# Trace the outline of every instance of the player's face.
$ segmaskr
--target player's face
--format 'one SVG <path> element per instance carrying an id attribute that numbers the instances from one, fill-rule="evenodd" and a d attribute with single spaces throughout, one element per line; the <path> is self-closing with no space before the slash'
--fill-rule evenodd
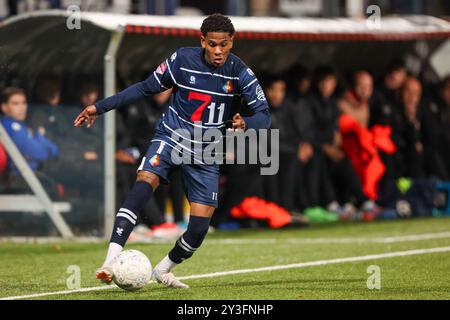
<path id="1" fill-rule="evenodd" d="M 223 32 L 208 32 L 206 37 L 202 35 L 201 40 L 201 44 L 205 51 L 205 58 L 208 63 L 216 67 L 220 67 L 224 65 L 228 57 L 233 45 L 234 36 L 230 36 L 229 33 Z"/>
<path id="2" fill-rule="evenodd" d="M 27 101 L 25 96 L 21 94 L 14 94 L 9 98 L 7 102 L 2 105 L 2 109 L 5 114 L 15 120 L 19 121 L 23 121 L 26 119 L 28 106 L 27 105 Z"/>

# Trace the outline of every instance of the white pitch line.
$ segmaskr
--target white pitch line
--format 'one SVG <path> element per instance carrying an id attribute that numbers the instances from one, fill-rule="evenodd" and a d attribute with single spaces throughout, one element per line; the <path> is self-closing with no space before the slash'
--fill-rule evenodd
<path id="1" fill-rule="evenodd" d="M 339 244 L 352 243 L 387 243 L 406 242 L 428 240 L 437 239 L 450 238 L 450 232 L 441 232 L 437 233 L 433 233 L 409 235 L 404 236 L 384 237 L 368 238 L 370 237 L 338 238 L 287 238 L 245 239 L 234 238 L 222 239 L 216 239 L 208 240 L 204 243 L 211 244 L 228 244 L 232 245 L 241 244 L 273 244 L 282 243 L 305 244 L 330 244 L 334 243 Z"/>
<path id="2" fill-rule="evenodd" d="M 97 287 L 83 288 L 74 290 L 70 290 L 51 292 L 36 294 L 8 297 L 0 298 L 0 302 L 2 300 L 17 300 L 30 298 L 34 298 L 47 296 L 54 295 L 62 295 L 74 293 L 87 292 L 106 290 L 118 287 L 114 285 L 108 286 L 104 285 L 106 286 Z"/>
<path id="3" fill-rule="evenodd" d="M 242 269 L 219 272 L 181 277 L 179 277 L 180 280 L 184 280 L 204 278 L 211 278 L 221 276 L 240 274 L 269 271 L 317 266 L 353 262 L 400 257 L 425 254 L 436 253 L 450 252 L 450 246 L 446 247 L 440 247 L 425 249 L 419 249 L 387 253 L 369 255 L 334 259 L 328 260 L 322 260 L 300 263 L 284 265 L 279 265 L 264 267 L 249 269 Z M 62 295 L 74 293 L 86 292 L 104 290 L 115 288 L 117 286 L 103 286 L 101 287 L 95 287 L 71 290 L 26 295 L 0 298 L 0 300 L 14 300 L 34 298 L 55 295 Z"/>

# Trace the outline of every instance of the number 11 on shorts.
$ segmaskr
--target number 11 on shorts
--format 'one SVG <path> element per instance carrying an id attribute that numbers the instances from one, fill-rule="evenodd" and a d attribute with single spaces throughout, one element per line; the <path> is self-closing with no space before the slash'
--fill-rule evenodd
<path id="1" fill-rule="evenodd" d="M 218 193 L 214 192 L 212 194 L 212 200 L 213 200 L 217 201 L 218 199 Z"/>

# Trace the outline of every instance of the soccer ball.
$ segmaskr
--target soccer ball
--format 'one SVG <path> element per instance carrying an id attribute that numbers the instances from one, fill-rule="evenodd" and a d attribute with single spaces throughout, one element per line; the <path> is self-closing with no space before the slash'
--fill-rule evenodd
<path id="1" fill-rule="evenodd" d="M 115 258 L 112 264 L 113 280 L 118 287 L 128 291 L 136 291 L 148 284 L 151 278 L 152 266 L 149 260 L 142 252 L 135 250 L 127 250 L 122 252 L 121 252 L 119 256 Z"/>

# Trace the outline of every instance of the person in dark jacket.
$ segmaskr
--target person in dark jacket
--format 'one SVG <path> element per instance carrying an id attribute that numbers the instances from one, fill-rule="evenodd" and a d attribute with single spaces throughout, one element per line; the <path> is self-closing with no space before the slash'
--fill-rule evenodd
<path id="1" fill-rule="evenodd" d="M 278 130 L 280 137 L 279 144 L 271 147 L 272 152 L 279 152 L 280 158 L 280 169 L 277 175 L 269 176 L 264 176 L 264 198 L 269 201 L 277 203 L 289 211 L 300 211 L 302 206 L 298 200 L 301 199 L 299 192 L 299 188 L 304 189 L 299 186 L 301 166 L 297 158 L 298 146 L 297 135 L 294 124 L 294 105 L 286 97 L 287 83 L 281 76 L 273 75 L 266 80 L 264 85 L 272 119 L 271 130 Z"/>
<path id="2" fill-rule="evenodd" d="M 439 178 L 445 181 L 449 181 L 450 177 L 450 96 L 450 76 L 447 76 L 441 83 L 439 98 L 426 105 L 423 110 L 423 126 L 422 128 L 425 159 L 425 163 L 428 174 Z"/>
<path id="3" fill-rule="evenodd" d="M 372 211 L 375 207 L 375 203 L 369 199 L 363 192 L 361 184 L 350 161 L 346 156 L 342 148 L 342 138 L 339 131 L 338 121 L 340 113 L 337 103 L 337 99 L 334 96 L 337 85 L 337 77 L 334 70 L 330 67 L 325 66 L 317 68 L 315 78 L 315 86 L 306 101 L 310 108 L 313 116 L 314 140 L 314 148 L 320 159 L 320 193 L 322 196 L 319 204 L 326 207 L 331 211 L 341 211 L 339 204 L 350 202 L 351 200 L 364 211 Z"/>
<path id="4" fill-rule="evenodd" d="M 394 59 L 388 64 L 387 71 L 382 80 L 381 84 L 377 85 L 373 97 L 373 107 L 371 110 L 371 122 L 370 127 L 374 124 L 392 125 L 401 112 L 398 107 L 400 100 L 399 92 L 403 86 L 408 74 L 405 64 L 401 59 Z"/>
<path id="5" fill-rule="evenodd" d="M 422 112 L 421 107 L 422 85 L 415 77 L 408 77 L 400 91 L 401 100 L 400 105 L 402 112 L 401 120 L 396 123 L 394 131 L 398 133 L 397 145 L 400 156 L 399 175 L 412 178 L 421 178 L 425 177 L 424 148 L 422 133 Z"/>

